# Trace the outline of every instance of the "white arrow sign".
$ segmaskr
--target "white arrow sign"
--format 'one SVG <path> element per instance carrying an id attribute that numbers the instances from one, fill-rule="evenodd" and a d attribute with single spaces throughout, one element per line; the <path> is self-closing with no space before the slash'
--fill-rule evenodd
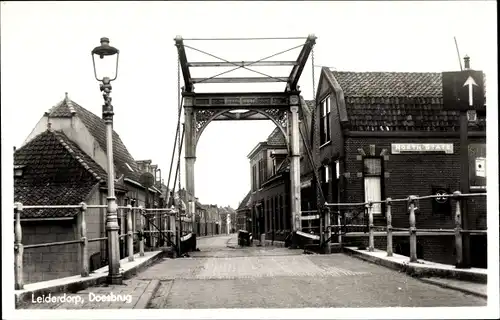
<path id="1" fill-rule="evenodd" d="M 478 86 L 477 84 L 471 76 L 469 76 L 463 86 L 468 86 L 469 92 L 469 106 L 473 106 L 473 85 Z"/>

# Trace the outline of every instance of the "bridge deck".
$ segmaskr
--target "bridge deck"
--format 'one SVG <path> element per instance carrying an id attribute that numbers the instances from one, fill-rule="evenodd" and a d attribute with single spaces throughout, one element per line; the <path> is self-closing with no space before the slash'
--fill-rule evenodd
<path id="1" fill-rule="evenodd" d="M 420 281 L 401 273 L 342 254 L 324 255 L 303 255 L 301 250 L 291 250 L 284 248 L 262 247 L 232 248 L 236 243 L 236 235 L 199 239 L 199 252 L 191 253 L 189 258 L 164 259 L 126 282 L 126 286 L 94 287 L 74 294 L 82 297 L 83 302 L 79 304 L 66 303 L 52 304 L 30 304 L 22 308 L 82 309 L 99 308 L 148 308 L 287 308 L 318 307 L 406 307 L 485 306 L 487 300 Z M 120 302 L 89 302 L 89 293 L 100 295 L 131 295 L 131 303 Z"/>

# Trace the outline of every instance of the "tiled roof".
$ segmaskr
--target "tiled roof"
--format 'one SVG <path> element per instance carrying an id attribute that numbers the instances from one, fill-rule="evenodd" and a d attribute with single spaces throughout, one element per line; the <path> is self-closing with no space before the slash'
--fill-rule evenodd
<path id="1" fill-rule="evenodd" d="M 442 95 L 442 88 L 441 73 L 420 73 L 398 72 L 346 72 L 332 71 L 334 76 L 340 84 L 345 96 L 354 97 L 433 97 L 440 98 Z"/>
<path id="2" fill-rule="evenodd" d="M 284 146 L 286 145 L 286 141 L 284 136 L 281 130 L 277 127 L 275 127 L 275 128 L 266 140 L 266 141 L 268 145 L 279 146 Z"/>
<path id="3" fill-rule="evenodd" d="M 95 139 L 103 151 L 106 152 L 107 148 L 106 141 L 106 125 L 103 119 L 71 100 L 67 97 L 51 109 L 47 114 L 50 117 L 70 117 L 72 109 L 81 120 Z M 118 177 L 123 174 L 127 177 L 139 182 L 140 172 L 136 162 L 127 149 L 117 133 L 113 129 L 113 141 L 114 161 Z M 133 171 L 132 173 L 128 167 L 128 166 L 132 167 Z"/>
<path id="4" fill-rule="evenodd" d="M 441 73 L 368 72 L 349 72 L 331 71 L 343 91 L 351 130 L 360 131 L 459 131 L 459 112 L 443 110 L 442 99 L 442 78 Z M 478 114 L 478 122 L 475 126 L 476 129 L 484 130 L 485 124 L 485 117 Z"/>
<path id="5" fill-rule="evenodd" d="M 23 166 L 23 176 L 14 178 L 14 201 L 23 203 L 23 205 L 76 205 L 85 200 L 95 185 L 106 178 L 106 172 L 61 132 L 47 130 L 36 137 L 14 153 L 14 166 Z M 21 218 L 71 217 L 78 213 L 78 209 L 44 209 L 40 210 L 30 209 L 24 209 Z"/>
<path id="6" fill-rule="evenodd" d="M 241 210 L 246 209 L 251 195 L 251 194 L 250 190 L 243 199 L 237 209 L 237 210 Z"/>

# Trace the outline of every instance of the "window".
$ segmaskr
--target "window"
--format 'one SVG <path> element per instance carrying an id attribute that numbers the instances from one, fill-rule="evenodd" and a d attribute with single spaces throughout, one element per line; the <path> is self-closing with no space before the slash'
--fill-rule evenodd
<path id="1" fill-rule="evenodd" d="M 274 212 L 273 214 L 275 218 L 275 230 L 281 230 L 280 226 L 281 226 L 280 220 L 279 209 L 279 200 L 278 196 L 275 196 L 274 199 Z"/>
<path id="2" fill-rule="evenodd" d="M 326 165 L 322 168 L 324 168 L 323 173 L 323 177 L 322 182 L 324 183 L 328 183 L 330 180 L 330 176 L 329 167 L 330 166 Z"/>
<path id="3" fill-rule="evenodd" d="M 274 154 L 273 159 L 273 164 L 272 173 L 274 176 L 277 172 L 281 164 L 282 164 L 286 157 L 286 155 L 280 154 Z"/>
<path id="4" fill-rule="evenodd" d="M 364 184 L 365 202 L 372 201 L 382 201 L 382 167 L 381 158 L 364 158 L 363 163 L 364 161 L 363 175 L 364 173 Z M 382 207 L 380 203 L 376 203 L 378 204 L 373 204 L 372 210 L 373 214 L 382 214 Z"/>
<path id="5" fill-rule="evenodd" d="M 256 165 L 253 165 L 252 168 L 252 191 L 256 191 L 257 189 L 257 169 Z"/>
<path id="6" fill-rule="evenodd" d="M 328 202 L 329 194 L 330 172 L 330 167 L 327 165 L 325 165 L 321 167 L 321 178 L 320 176 L 321 182 L 321 188 L 323 192 L 325 198 Z"/>
<path id="7" fill-rule="evenodd" d="M 260 159 L 258 163 L 258 167 L 259 173 L 258 171 L 259 176 L 258 181 L 258 188 L 261 188 L 263 183 L 265 179 L 265 168 L 266 168 L 265 164 L 264 159 Z"/>
<path id="8" fill-rule="evenodd" d="M 322 145 L 329 141 L 330 141 L 330 99 L 331 98 L 327 97 L 320 104 L 320 145 Z"/>
<path id="9" fill-rule="evenodd" d="M 338 180 L 340 177 L 340 165 L 339 160 L 337 160 L 335 161 L 335 165 L 336 179 Z"/>

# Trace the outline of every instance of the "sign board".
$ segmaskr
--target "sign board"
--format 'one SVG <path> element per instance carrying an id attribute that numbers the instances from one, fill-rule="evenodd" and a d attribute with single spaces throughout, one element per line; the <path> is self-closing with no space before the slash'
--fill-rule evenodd
<path id="1" fill-rule="evenodd" d="M 438 198 L 433 198 L 432 203 L 432 213 L 435 214 L 444 214 L 448 215 L 452 213 L 451 206 L 450 198 L 446 197 L 436 197 Z M 437 195 L 449 194 L 451 193 L 449 188 L 442 186 L 432 186 L 432 194 Z"/>
<path id="2" fill-rule="evenodd" d="M 484 75 L 482 71 L 468 70 L 455 72 L 442 72 L 443 109 L 448 110 L 458 110 L 456 111 L 474 110 L 485 111 Z"/>
<path id="3" fill-rule="evenodd" d="M 140 178 L 140 182 L 144 187 L 148 188 L 154 185 L 155 181 L 155 179 L 154 175 L 148 172 L 144 172 L 146 173 L 141 174 Z"/>
<path id="4" fill-rule="evenodd" d="M 469 185 L 470 191 L 475 191 L 484 192 L 486 189 L 486 143 L 471 143 L 468 148 L 469 168 Z"/>
<path id="5" fill-rule="evenodd" d="M 391 146 L 391 154 L 418 153 L 434 153 L 439 152 L 449 154 L 453 154 L 453 143 L 392 143 Z"/>

